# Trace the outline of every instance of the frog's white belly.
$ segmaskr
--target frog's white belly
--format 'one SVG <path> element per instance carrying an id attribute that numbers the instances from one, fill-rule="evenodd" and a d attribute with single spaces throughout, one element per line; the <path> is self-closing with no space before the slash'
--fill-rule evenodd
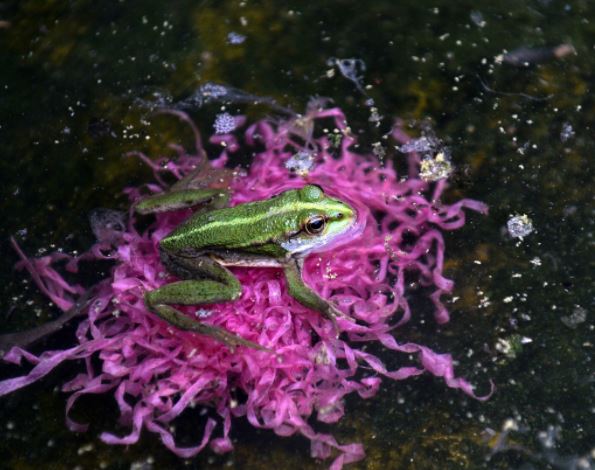
<path id="1" fill-rule="evenodd" d="M 272 258 L 268 258 L 256 255 L 252 255 L 227 253 L 209 253 L 209 256 L 223 266 L 250 267 L 283 267 L 284 265 L 282 261 Z"/>

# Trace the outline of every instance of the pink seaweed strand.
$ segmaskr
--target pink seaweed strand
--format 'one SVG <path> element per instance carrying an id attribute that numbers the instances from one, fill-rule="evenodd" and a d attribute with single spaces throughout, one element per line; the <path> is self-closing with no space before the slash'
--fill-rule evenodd
<path id="1" fill-rule="evenodd" d="M 46 351 L 38 356 L 15 347 L 3 359 L 17 364 L 23 359 L 34 366 L 26 376 L 0 381 L 0 397 L 37 381 L 65 361 L 84 359 L 87 369 L 62 387 L 70 393 L 66 410 L 68 427 L 82 432 L 87 426 L 68 417 L 71 409 L 82 395 L 112 393 L 120 410 L 120 423 L 130 430 L 124 437 L 106 431 L 99 437 L 108 444 L 130 445 L 138 442 L 143 428 L 158 435 L 168 449 L 183 458 L 193 457 L 208 445 L 216 452 L 230 452 L 232 417 L 245 417 L 254 427 L 271 429 L 281 437 L 298 433 L 311 441 L 311 456 L 324 459 L 335 456 L 330 468 L 336 470 L 365 456 L 361 444 L 340 444 L 329 434 L 317 433 L 307 421 L 314 412 L 320 422 L 334 423 L 344 415 L 344 396 L 356 392 L 363 398 L 373 397 L 384 379 L 401 380 L 427 372 L 443 379 L 447 385 L 479 399 L 468 382 L 455 376 L 452 358 L 421 345 L 398 341 L 393 333 L 414 315 L 405 296 L 405 272 L 417 273 L 422 284 L 431 287 L 437 323 L 445 323 L 450 319 L 441 297 L 452 292 L 454 284 L 442 274 L 445 248 L 442 231 L 463 227 L 466 209 L 486 214 L 488 207 L 477 201 L 465 199 L 449 205 L 439 201 L 447 182 L 431 185 L 418 178 L 419 158 L 414 153 L 408 156 L 409 177 L 403 180 L 390 164 L 382 165 L 375 157 L 352 152 L 354 141 L 340 108 L 315 110 L 298 119 L 274 123 L 264 120 L 248 126 L 244 135 L 218 135 L 212 142 L 226 145 L 211 166 L 220 168 L 238 148 L 259 148 L 247 172 L 233 181 L 231 205 L 257 200 L 309 183 L 321 185 L 326 192 L 352 203 L 359 214 L 355 229 L 342 241 L 342 248 L 311 255 L 305 262 L 304 279 L 310 286 L 334 302 L 357 322 L 340 320 L 337 325 L 344 334 L 337 340 L 333 323 L 291 299 L 277 269 L 234 269 L 244 289 L 239 301 L 212 306 L 208 321 L 275 351 L 276 355 L 243 347 L 231 352 L 225 345 L 206 337 L 176 330 L 146 311 L 143 294 L 171 280 L 159 262 L 158 241 L 189 215 L 188 210 L 157 215 L 154 224 L 139 234 L 132 211 L 127 231 L 117 237 L 110 256 L 115 262 L 109 283 L 96 294 L 76 332 L 77 346 L 59 351 Z M 24 266 L 40 288 L 62 310 L 71 307 L 83 290 L 66 282 L 53 265 L 64 259 L 74 271 L 81 259 L 103 259 L 106 246 L 98 243 L 78 259 L 59 254 L 31 260 L 14 244 Z M 179 180 L 197 167 L 205 155 L 198 130 L 185 114 L 173 113 L 191 125 L 197 147 L 196 156 L 177 148 L 177 161 L 152 160 L 140 153 L 134 154 L 152 168 L 157 183 L 145 186 L 153 193 L 166 189 L 161 174 L 169 173 Z M 190 447 L 179 447 L 167 426 L 188 408 L 198 406 L 213 409 L 223 425 L 221 430 L 214 418 L 207 419 L 200 442 Z M 361 345 L 371 341 L 379 342 L 389 350 L 418 356 L 418 363 L 389 371 L 378 357 L 364 351 Z M 316 148 L 316 166 L 304 177 L 290 174 L 284 164 L 304 143 L 309 150 Z M 307 134 L 308 126 L 321 119 L 332 120 L 343 135 L 338 158 L 328 138 Z M 401 144 L 409 137 L 396 125 L 393 137 Z M 133 202 L 142 196 L 140 188 L 125 190 Z M 102 370 L 93 370 L 90 357 L 98 358 Z M 238 391 L 248 398 L 238 403 Z"/>

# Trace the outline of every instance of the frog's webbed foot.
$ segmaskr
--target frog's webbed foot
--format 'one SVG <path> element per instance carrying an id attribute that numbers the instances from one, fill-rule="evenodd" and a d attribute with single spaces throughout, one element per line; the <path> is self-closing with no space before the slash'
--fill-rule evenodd
<path id="1" fill-rule="evenodd" d="M 301 272 L 302 265 L 301 261 L 291 259 L 285 267 L 285 274 L 287 281 L 289 294 L 303 305 L 319 312 L 332 321 L 337 337 L 340 332 L 337 320 L 341 319 L 352 322 L 354 320 L 342 312 L 334 305 L 330 302 L 324 299 L 303 283 Z"/>
<path id="2" fill-rule="evenodd" d="M 335 320 L 335 321 L 341 319 L 347 321 L 352 322 L 355 320 L 354 319 L 338 309 L 334 303 L 327 301 L 326 300 L 328 306 L 328 310 L 327 312 L 323 312 L 326 316 Z"/>
<path id="3" fill-rule="evenodd" d="M 227 345 L 231 352 L 234 352 L 236 347 L 241 346 L 246 346 L 258 350 L 270 352 L 272 353 L 273 351 L 254 342 L 247 340 L 224 329 L 216 326 L 199 323 L 201 327 L 201 333 L 214 338 Z"/>
<path id="4" fill-rule="evenodd" d="M 338 309 L 333 303 L 326 301 L 327 305 L 327 309 L 322 312 L 325 316 L 331 320 L 334 328 L 337 338 L 341 332 L 338 324 L 338 320 L 342 320 L 353 324 L 356 323 L 354 319 L 350 317 Z"/>

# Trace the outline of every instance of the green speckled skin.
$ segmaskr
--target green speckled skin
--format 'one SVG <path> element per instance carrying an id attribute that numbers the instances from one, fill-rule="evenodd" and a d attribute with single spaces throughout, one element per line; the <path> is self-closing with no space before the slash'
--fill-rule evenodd
<path id="1" fill-rule="evenodd" d="M 309 217 L 322 213 L 332 219 L 345 212 L 348 208 L 344 203 L 328 197 L 316 186 L 307 186 L 299 190 L 290 190 L 270 199 L 196 214 L 161 241 L 161 246 L 165 251 L 189 254 L 214 249 L 221 249 L 252 253 L 273 254 L 277 257 L 284 257 L 289 254 L 287 250 L 281 248 L 280 244 L 301 231 L 304 223 Z M 271 245 L 281 249 L 276 250 Z"/>
<path id="2" fill-rule="evenodd" d="M 232 348 L 242 345 L 263 349 L 258 345 L 247 341 L 220 328 L 198 322 L 174 308 L 171 304 L 193 305 L 233 301 L 241 295 L 241 286 L 236 278 L 225 266 L 283 266 L 290 295 L 303 305 L 318 311 L 334 321 L 342 313 L 304 284 L 301 275 L 301 259 L 313 248 L 319 249 L 354 223 L 354 210 L 342 201 L 327 197 L 319 186 L 307 185 L 300 189 L 286 191 L 267 200 L 242 204 L 229 208 L 220 208 L 228 199 L 228 193 L 222 190 L 177 188 L 169 193 L 152 196 L 136 205 L 139 213 L 160 212 L 203 204 L 203 208 L 160 241 L 161 259 L 168 270 L 182 280 L 168 284 L 146 294 L 145 301 L 149 309 L 176 327 L 211 336 L 225 343 Z M 324 219 L 323 229 L 317 233 L 307 230 L 307 222 L 313 218 Z"/>
<path id="3" fill-rule="evenodd" d="M 215 189 L 181 189 L 155 195 L 145 198 L 136 205 L 136 211 L 142 214 L 171 211 L 194 206 L 200 203 L 208 203 L 212 208 L 214 205 L 222 207 L 225 206 L 229 196 L 227 192 Z"/>

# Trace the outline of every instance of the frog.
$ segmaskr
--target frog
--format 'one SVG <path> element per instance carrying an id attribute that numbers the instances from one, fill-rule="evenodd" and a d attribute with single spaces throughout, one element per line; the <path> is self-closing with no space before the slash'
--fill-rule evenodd
<path id="1" fill-rule="evenodd" d="M 194 213 L 158 242 L 158 247 L 161 261 L 167 272 L 180 279 L 144 293 L 144 302 L 149 311 L 179 329 L 209 336 L 225 344 L 232 350 L 241 345 L 257 349 L 266 349 L 223 328 L 205 323 L 178 310 L 174 305 L 201 305 L 236 301 L 242 294 L 241 282 L 228 268 L 235 267 L 282 268 L 289 295 L 303 306 L 316 311 L 332 321 L 336 328 L 338 318 L 350 319 L 333 303 L 323 298 L 305 283 L 302 276 L 305 258 L 310 254 L 329 250 L 344 242 L 345 235 L 356 226 L 357 213 L 350 204 L 326 194 L 322 187 L 314 184 L 307 184 L 300 188 L 286 190 L 266 199 L 230 206 L 230 188 L 205 188 L 183 185 L 146 197 L 136 204 L 135 211 L 141 215 L 190 208 L 195 208 Z"/>

